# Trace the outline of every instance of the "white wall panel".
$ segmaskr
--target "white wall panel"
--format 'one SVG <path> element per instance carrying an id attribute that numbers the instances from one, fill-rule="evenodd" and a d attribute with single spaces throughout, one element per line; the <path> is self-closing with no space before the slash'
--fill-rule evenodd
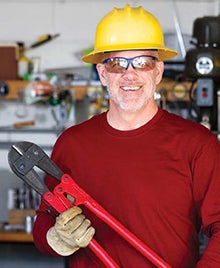
<path id="1" fill-rule="evenodd" d="M 79 59 L 78 55 L 81 50 L 92 46 L 95 28 L 100 18 L 115 6 L 121 7 L 128 3 L 135 6 L 143 5 L 147 9 L 156 15 L 161 23 L 164 32 L 171 32 L 175 33 L 175 28 L 172 10 L 171 1 L 159 0 L 150 1 L 144 0 L 129 1 L 115 0 L 77 0 L 49 0 L 45 1 L 27 0 L 12 1 L 0 0 L 0 7 L 1 12 L 0 23 L 0 42 L 7 42 L 24 41 L 27 46 L 36 41 L 39 36 L 49 33 L 50 34 L 61 33 L 60 37 L 45 45 L 32 50 L 27 53 L 28 57 L 35 56 L 41 56 L 41 71 L 50 68 L 71 67 L 83 65 Z M 180 26 L 183 33 L 191 35 L 193 21 L 198 17 L 206 15 L 218 15 L 219 11 L 219 1 L 180 1 L 174 0 Z"/>

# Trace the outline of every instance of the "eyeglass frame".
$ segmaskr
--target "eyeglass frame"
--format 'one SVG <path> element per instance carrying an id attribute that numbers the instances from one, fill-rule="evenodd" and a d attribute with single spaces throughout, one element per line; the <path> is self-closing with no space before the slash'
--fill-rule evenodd
<path id="1" fill-rule="evenodd" d="M 106 59 L 102 61 L 102 64 L 106 64 L 105 65 L 110 61 L 116 59 L 124 59 L 127 65 L 128 66 L 124 67 L 120 65 L 117 66 L 120 67 L 122 72 L 118 72 L 118 73 L 122 73 L 126 71 L 129 67 L 130 63 L 134 70 L 138 69 L 141 70 L 146 68 L 136 67 L 134 65 L 134 60 L 141 57 L 149 58 L 153 61 L 158 61 L 158 58 L 156 56 L 148 55 L 138 55 L 140 56 L 131 57 L 133 58 L 119 57 L 121 56 L 111 57 Z M 150 70 L 154 69 L 152 68 L 153 69 L 148 69 Z M 112 73 L 114 73 L 113 71 Z"/>

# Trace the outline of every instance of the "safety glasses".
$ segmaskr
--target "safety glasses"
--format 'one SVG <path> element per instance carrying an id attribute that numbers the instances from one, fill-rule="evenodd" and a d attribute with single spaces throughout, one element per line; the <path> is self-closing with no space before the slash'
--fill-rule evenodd
<path id="1" fill-rule="evenodd" d="M 113 57 L 105 59 L 102 63 L 105 64 L 106 70 L 111 73 L 124 73 L 128 68 L 130 63 L 134 69 L 136 69 L 144 71 L 148 71 L 154 69 L 156 62 L 158 59 L 158 58 L 153 56 L 147 55 L 140 55 L 142 56 L 138 56 L 131 58 L 117 57 Z"/>

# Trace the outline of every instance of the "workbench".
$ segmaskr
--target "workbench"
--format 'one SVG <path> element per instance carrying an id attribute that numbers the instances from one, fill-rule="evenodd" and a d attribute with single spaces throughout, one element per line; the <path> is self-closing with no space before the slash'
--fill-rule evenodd
<path id="1" fill-rule="evenodd" d="M 30 234 L 22 232 L 14 232 L 16 231 L 10 232 L 2 230 L 0 230 L 0 244 L 1 242 L 20 243 L 33 243 L 33 239 L 32 234 Z"/>

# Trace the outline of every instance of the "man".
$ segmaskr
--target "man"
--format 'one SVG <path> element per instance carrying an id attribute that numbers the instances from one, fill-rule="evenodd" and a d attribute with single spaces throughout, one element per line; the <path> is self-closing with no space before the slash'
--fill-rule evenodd
<path id="1" fill-rule="evenodd" d="M 125 8 L 115 8 L 102 19 L 97 27 L 94 51 L 82 58 L 86 62 L 96 64 L 102 84 L 107 87 L 110 99 L 108 111 L 89 120 L 64 131 L 55 144 L 52 154 L 52 158 L 64 172 L 70 174 L 81 187 L 126 227 L 172 267 L 181 268 L 220 267 L 220 164 L 219 157 L 220 147 L 215 135 L 199 124 L 184 119 L 159 108 L 154 99 L 156 85 L 160 82 L 164 68 L 163 61 L 175 56 L 177 52 L 165 47 L 161 28 L 155 17 L 141 7 L 133 8 L 126 4 Z M 48 205 L 43 201 L 38 211 L 33 233 L 36 246 L 44 253 L 59 256 L 69 256 L 69 267 L 105 267 L 87 246 L 93 235 L 120 267 L 130 268 L 155 267 L 152 263 L 84 208 L 74 207 L 56 217 L 53 212 L 48 212 Z M 210 238 L 203 256 L 199 255 L 198 233 L 202 225 L 206 235 Z M 46 181 L 49 188 L 53 188 L 56 183 L 53 178 L 47 177 Z"/>

